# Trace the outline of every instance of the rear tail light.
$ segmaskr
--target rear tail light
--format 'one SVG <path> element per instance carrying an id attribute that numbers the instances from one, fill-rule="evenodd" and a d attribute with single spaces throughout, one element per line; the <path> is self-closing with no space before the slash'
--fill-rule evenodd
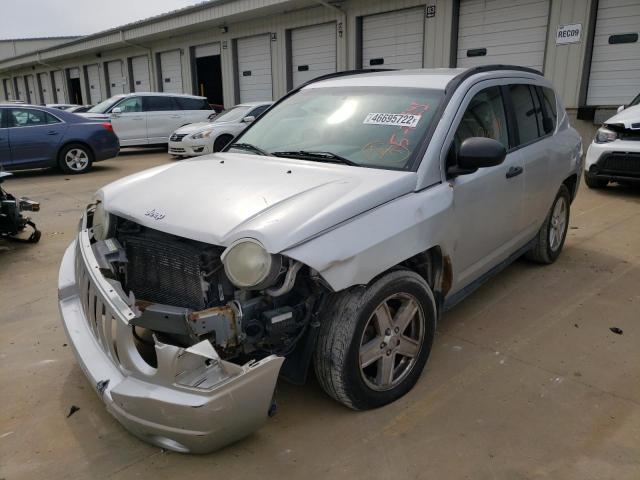
<path id="1" fill-rule="evenodd" d="M 113 127 L 111 123 L 109 122 L 105 122 L 100 124 L 107 130 L 111 132 L 113 132 Z"/>

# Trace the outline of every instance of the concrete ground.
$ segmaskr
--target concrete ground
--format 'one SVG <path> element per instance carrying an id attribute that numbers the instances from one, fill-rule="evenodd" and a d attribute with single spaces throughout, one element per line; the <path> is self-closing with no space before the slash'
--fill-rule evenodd
<path id="1" fill-rule="evenodd" d="M 640 191 L 613 187 L 601 192 L 582 188 L 572 210 L 571 226 L 563 255 L 553 266 L 542 267 L 519 260 L 443 318 L 427 368 L 414 390 L 398 402 L 375 411 L 357 413 L 344 408 L 324 395 L 315 381 L 301 388 L 281 383 L 277 391 L 280 413 L 255 435 L 212 455 L 192 456 L 166 452 L 135 439 L 110 416 L 76 364 L 59 319 L 56 301 L 57 270 L 63 252 L 76 230 L 80 212 L 98 187 L 121 176 L 172 160 L 161 152 L 129 154 L 98 164 L 90 174 L 70 177 L 56 172 L 21 173 L 4 184 L 14 194 L 27 195 L 43 203 L 41 213 L 34 215 L 44 234 L 39 245 L 0 244 L 0 479 L 179 479 L 258 479 L 307 478 L 399 479 L 412 478 L 453 479 L 640 479 Z M 67 419 L 72 404 L 81 409 Z M 622 336 L 611 332 L 610 326 L 624 330 Z"/>

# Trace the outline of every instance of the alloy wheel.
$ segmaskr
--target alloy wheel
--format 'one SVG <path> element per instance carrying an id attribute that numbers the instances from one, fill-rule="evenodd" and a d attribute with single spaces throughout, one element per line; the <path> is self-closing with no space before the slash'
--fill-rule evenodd
<path id="1" fill-rule="evenodd" d="M 425 333 L 425 318 L 423 310 L 415 297 L 406 293 L 398 293 L 388 297 L 377 307 L 369 318 L 365 326 L 360 344 L 359 357 L 361 375 L 366 385 L 373 390 L 380 391 L 390 390 L 402 382 L 411 371 L 420 352 Z"/>
<path id="2" fill-rule="evenodd" d="M 561 244 L 564 236 L 567 222 L 567 207 L 565 197 L 559 197 L 552 212 L 549 230 L 549 245 L 552 251 L 556 251 Z"/>
<path id="3" fill-rule="evenodd" d="M 72 170 L 78 172 L 82 171 L 87 168 L 89 162 L 89 158 L 86 152 L 79 148 L 73 148 L 68 151 L 65 156 L 64 160 L 66 165 Z"/>

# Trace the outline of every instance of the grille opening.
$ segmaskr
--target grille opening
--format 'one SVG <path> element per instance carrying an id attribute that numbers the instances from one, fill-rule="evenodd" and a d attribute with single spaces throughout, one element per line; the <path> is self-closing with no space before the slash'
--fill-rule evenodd
<path id="1" fill-rule="evenodd" d="M 153 337 L 153 333 L 151 330 L 137 326 L 133 326 L 132 330 L 135 346 L 142 359 L 150 366 L 157 369 L 157 357 L 155 349 L 155 343 Z"/>

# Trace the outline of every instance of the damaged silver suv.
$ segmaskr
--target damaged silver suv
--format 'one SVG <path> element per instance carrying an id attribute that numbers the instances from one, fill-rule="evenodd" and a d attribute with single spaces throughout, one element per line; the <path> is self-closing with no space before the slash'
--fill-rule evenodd
<path id="1" fill-rule="evenodd" d="M 553 263 L 562 249 L 582 167 L 582 143 L 548 81 L 535 71 L 517 67 L 491 66 L 465 70 L 348 72 L 315 79 L 281 99 L 220 153 L 165 165 L 124 178 L 99 190 L 84 214 L 77 237 L 65 252 L 59 276 L 59 305 L 65 328 L 83 369 L 110 412 L 133 434 L 161 447 L 184 452 L 208 452 L 253 432 L 274 412 L 273 394 L 278 376 L 301 384 L 312 367 L 326 393 L 353 410 L 380 407 L 406 394 L 418 380 L 429 355 L 439 316 L 520 255 L 541 263 Z"/>

